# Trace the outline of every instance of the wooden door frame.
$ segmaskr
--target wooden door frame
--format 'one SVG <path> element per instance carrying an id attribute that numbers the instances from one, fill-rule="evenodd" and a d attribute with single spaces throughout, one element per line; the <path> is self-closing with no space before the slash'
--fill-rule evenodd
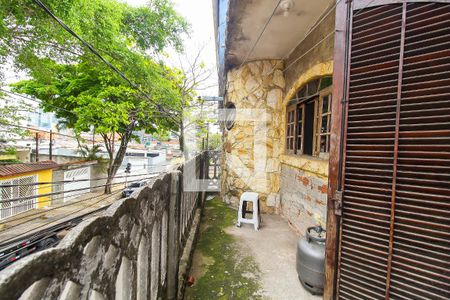
<path id="1" fill-rule="evenodd" d="M 406 3 L 412 3 L 416 2 L 427 3 L 445 3 L 449 4 L 450 0 L 432 0 L 427 1 L 419 0 L 349 0 L 345 1 L 339 1 L 336 6 L 336 12 L 334 48 L 333 92 L 330 145 L 328 195 L 327 206 L 327 224 L 326 228 L 327 232 L 325 262 L 325 270 L 324 293 L 323 299 L 334 299 L 336 295 L 337 283 L 339 268 L 339 246 L 341 235 L 341 217 L 335 213 L 342 194 L 345 170 L 346 124 L 348 105 L 349 75 L 349 62 L 351 55 L 350 47 L 351 43 L 351 26 L 353 10 L 369 7 L 396 3 L 404 5 L 403 12 L 403 18 L 406 10 L 405 7 Z M 395 202 L 394 197 L 395 188 L 393 187 L 390 227 L 389 254 L 388 259 L 391 260 L 392 250 L 393 215 Z M 390 265 L 391 261 L 388 261 L 386 299 L 388 298 Z M 399 102 L 400 96 L 400 87 L 399 86 L 397 97 L 397 102 Z M 398 124 L 396 124 L 396 135 L 398 135 Z M 398 108 L 397 113 L 396 119 L 398 119 Z M 404 19 L 402 25 L 406 24 Z M 394 187 L 395 181 L 392 182 Z"/>
<path id="2" fill-rule="evenodd" d="M 349 1 L 339 1 L 336 6 L 336 13 L 334 43 L 334 50 L 333 81 L 331 129 L 330 140 L 329 165 L 329 175 L 327 201 L 327 223 L 326 227 L 327 233 L 325 259 L 325 270 L 324 291 L 323 300 L 329 300 L 334 299 L 336 290 L 336 283 L 338 267 L 337 265 L 338 257 L 338 246 L 340 231 L 340 217 L 335 214 L 335 210 L 339 208 L 336 201 L 339 197 L 339 191 L 342 180 L 340 166 L 342 165 L 343 149 L 340 142 L 344 142 L 345 138 L 343 135 L 346 129 L 341 127 L 345 124 L 346 112 L 343 107 L 347 98 L 348 84 L 348 70 L 347 53 L 350 43 L 348 35 L 349 25 L 348 19 L 352 10 L 352 0 Z"/>

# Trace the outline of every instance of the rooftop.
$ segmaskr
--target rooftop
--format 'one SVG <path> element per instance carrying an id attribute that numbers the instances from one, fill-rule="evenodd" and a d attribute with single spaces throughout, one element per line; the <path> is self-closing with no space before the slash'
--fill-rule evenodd
<path id="1" fill-rule="evenodd" d="M 52 169 L 59 167 L 59 166 L 60 165 L 55 162 L 51 161 L 44 161 L 40 162 L 26 163 L 16 164 L 0 165 L 0 178 L 3 177 L 21 174 L 39 171 L 41 170 L 45 170 Z"/>

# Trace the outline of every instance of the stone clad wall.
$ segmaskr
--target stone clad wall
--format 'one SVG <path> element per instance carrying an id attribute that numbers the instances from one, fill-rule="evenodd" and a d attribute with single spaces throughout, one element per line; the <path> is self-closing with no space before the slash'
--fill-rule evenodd
<path id="1" fill-rule="evenodd" d="M 279 202 L 280 177 L 281 167 L 280 162 L 281 146 L 281 118 L 283 91 L 285 84 L 282 70 L 283 66 L 280 61 L 271 60 L 249 62 L 240 68 L 229 71 L 227 77 L 228 83 L 226 101 L 235 103 L 239 119 L 240 111 L 248 109 L 256 109 L 250 112 L 253 121 L 237 121 L 232 129 L 224 134 L 224 153 L 222 163 L 222 196 L 225 201 L 234 205 L 238 205 L 240 195 L 246 191 L 254 191 L 260 193 L 262 211 L 273 211 Z M 267 117 L 264 122 L 264 112 Z"/>
<path id="2" fill-rule="evenodd" d="M 311 80 L 327 75 L 332 75 L 333 65 L 334 39 L 332 33 L 334 29 L 335 13 L 331 12 L 292 52 L 284 62 L 273 60 L 262 60 L 247 63 L 228 72 L 226 101 L 235 103 L 237 111 L 245 109 L 261 109 L 267 112 L 267 137 L 265 141 L 261 139 L 264 133 L 260 122 L 244 121 L 238 121 L 232 129 L 224 134 L 224 153 L 222 163 L 223 174 L 222 179 L 222 196 L 224 200 L 237 206 L 241 194 L 246 191 L 257 191 L 263 200 L 262 205 L 264 211 L 281 213 L 295 229 L 303 233 L 306 227 L 320 223 L 325 226 L 328 177 L 328 160 L 305 155 L 287 155 L 285 150 L 286 106 L 288 102 L 302 86 Z M 258 161 L 257 157 L 266 157 L 265 161 Z"/>
<path id="3" fill-rule="evenodd" d="M 161 175 L 127 198 L 119 200 L 112 205 L 101 215 L 87 219 L 72 229 L 69 233 L 56 247 L 45 250 L 21 259 L 0 273 L 0 296 L 1 300 L 18 299 L 90 299 L 94 300 L 111 299 L 176 299 L 179 279 L 178 268 L 180 260 L 194 216 L 200 216 L 199 208 L 204 200 L 205 192 L 183 192 L 182 178 L 180 170 Z M 185 163 L 197 166 L 193 177 L 200 179 L 204 174 L 203 156 L 199 156 Z"/>

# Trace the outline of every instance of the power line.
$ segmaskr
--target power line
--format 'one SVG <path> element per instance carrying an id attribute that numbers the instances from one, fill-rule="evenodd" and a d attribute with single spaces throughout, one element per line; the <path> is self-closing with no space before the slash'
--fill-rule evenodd
<path id="1" fill-rule="evenodd" d="M 17 236 L 4 240 L 0 241 L 3 243 L 16 239 L 19 239 L 26 236 L 29 233 L 35 230 L 46 226 L 50 224 L 54 223 L 67 217 L 73 214 L 75 212 L 73 211 L 66 214 L 61 217 L 54 220 L 50 222 L 34 228 L 31 230 L 26 231 L 17 237 Z M 100 200 L 93 203 L 79 210 L 77 210 L 78 212 L 84 210 L 93 206 L 101 202 L 110 197 L 121 191 L 117 191 Z"/>
<path id="2" fill-rule="evenodd" d="M 10 95 L 20 97 L 27 100 L 35 102 L 41 104 L 43 103 L 42 100 L 34 98 L 33 99 L 30 95 L 26 94 L 28 96 L 26 96 L 23 94 L 16 93 L 5 89 L 0 88 L 0 92 L 1 91 Z M 54 105 L 46 102 L 45 105 L 45 106 L 49 106 L 54 108 L 62 110 L 71 114 L 75 116 L 77 116 L 77 114 L 72 111 L 66 109 L 60 106 Z M 165 117 L 167 116 L 160 116 L 153 116 L 158 118 Z M 7 100 L 9 99 L 0 98 L 0 100 Z M 119 128 L 124 129 L 126 129 L 121 126 L 119 126 Z"/>
<path id="3" fill-rule="evenodd" d="M 0 91 L 15 96 L 20 97 L 27 100 L 36 102 L 37 103 L 42 104 L 42 101 L 38 99 L 37 99 L 27 96 L 13 92 L 0 88 Z M 50 106 L 50 107 L 62 110 L 75 116 L 76 118 L 77 116 L 77 114 L 72 111 L 71 111 L 59 106 L 47 103 L 45 103 L 46 106 Z M 119 128 L 126 131 L 127 129 L 122 126 L 117 127 Z M 96 140 L 91 139 L 87 139 L 87 141 L 94 142 L 96 142 Z M 53 133 L 53 134 L 57 134 L 62 135 L 58 133 Z M 78 137 L 74 137 L 72 138 L 76 138 Z M 37 129 L 32 129 L 35 130 Z"/>
<path id="4" fill-rule="evenodd" d="M 302 42 L 306 40 L 315 29 L 322 24 L 322 22 L 336 7 L 342 0 L 338 0 L 323 16 L 318 18 L 318 19 L 308 32 L 299 43 L 297 43 L 295 47 L 284 57 L 283 56 L 283 60 L 286 60 L 290 53 L 292 53 Z M 334 31 L 327 33 L 319 42 L 318 42 L 306 51 L 299 57 L 298 57 L 291 63 L 286 67 L 283 69 L 283 73 L 299 60 L 309 53 L 310 52 L 316 47 L 327 39 L 332 35 L 334 34 Z M 376 0 L 371 0 L 362 8 L 355 13 L 353 17 L 355 17 L 359 14 L 365 9 L 372 3 Z M 273 73 L 275 69 L 275 65 L 270 72 L 271 73 Z"/>
<path id="5" fill-rule="evenodd" d="M 276 11 L 282 0 L 279 0 L 277 3 L 270 16 L 264 25 L 263 28 L 258 37 L 254 43 L 251 49 L 247 54 L 245 57 L 244 61 L 241 63 L 240 68 L 247 62 L 247 60 L 249 57 L 253 52 L 255 48 L 265 31 L 268 25 L 275 14 Z"/>
<path id="6" fill-rule="evenodd" d="M 336 7 L 342 0 L 338 0 L 322 17 L 319 17 L 312 27 L 308 30 L 307 34 L 303 37 L 301 41 L 296 44 L 293 49 L 286 54 L 282 59 L 283 61 L 287 59 L 292 52 L 302 43 L 306 40 L 306 39 L 321 23 Z M 275 69 L 277 64 L 275 64 L 269 74 L 273 73 Z M 309 51 L 316 47 L 314 47 L 314 46 L 307 51 Z M 286 67 L 283 71 L 284 71 L 288 70 L 287 69 Z M 298 61 L 298 60 L 299 59 L 295 60 Z"/>
<path id="7" fill-rule="evenodd" d="M 82 38 L 77 34 L 61 20 L 55 15 L 51 11 L 42 1 L 38 0 L 32 0 L 40 7 L 52 18 L 65 30 L 74 37 L 78 40 L 86 47 L 105 64 L 122 78 L 129 83 L 132 87 L 138 91 L 146 98 L 151 102 L 162 112 L 166 113 L 168 117 L 172 118 L 176 123 L 179 120 L 174 119 L 173 115 L 167 112 L 160 104 L 156 102 L 147 94 L 136 84 L 132 81 L 124 74 L 117 68 L 113 65 L 106 59 L 89 43 Z"/>
<path id="8" fill-rule="evenodd" d="M 56 202 L 59 200 L 64 200 L 65 197 L 69 197 L 73 198 L 82 196 L 93 192 L 89 191 L 82 193 L 68 196 L 63 194 L 69 194 L 74 190 L 69 190 L 67 191 L 62 191 L 57 195 L 63 195 L 58 197 L 49 199 L 50 200 L 40 200 L 38 199 L 45 196 L 38 195 L 34 195 L 32 204 L 39 204 L 51 202 Z M 157 176 L 153 176 L 151 177 L 139 178 L 139 179 L 127 181 L 128 182 L 118 182 L 110 184 L 112 186 L 120 185 L 123 184 L 127 184 L 144 181 L 145 180 L 149 180 L 154 178 Z M 7 207 L 0 208 L 0 211 L 2 211 L 29 205 L 29 203 L 24 203 L 18 205 Z M 105 187 L 103 186 L 95 186 L 90 188 L 95 189 L 101 187 Z M 4 199 L 6 203 L 10 200 Z M 7 223 L 5 222 L 0 222 L 0 224 Z M 38 190 L 35 187 L 34 191 Z M 51 210 L 53 209 L 49 209 L 46 211 Z M 88 188 L 85 189 L 88 190 Z M 57 208 L 60 206 L 56 207 Z"/>
<path id="9" fill-rule="evenodd" d="M 17 227 L 21 225 L 40 218 L 40 217 L 40 215 L 44 214 L 50 211 L 57 210 L 61 208 L 70 206 L 84 202 L 94 199 L 99 197 L 99 194 L 88 198 L 75 201 L 72 201 L 66 204 L 47 209 L 44 211 L 39 211 L 32 214 L 29 214 L 20 218 L 16 220 L 20 220 L 25 219 L 28 217 L 39 216 L 39 217 L 35 218 L 28 219 L 24 222 L 18 223 L 6 228 L 6 230 Z M 105 199 L 112 195 L 114 195 L 123 191 L 119 190 L 118 191 L 114 191 L 114 193 L 106 195 Z M 5 222 L 4 222 L 0 224 L 5 224 Z"/>
<path id="10" fill-rule="evenodd" d="M 99 187 L 112 186 L 119 184 L 124 184 L 122 183 L 108 183 L 110 184 L 96 185 L 98 186 L 84 188 L 74 189 L 66 191 L 53 192 L 44 194 L 28 196 L 24 197 L 18 197 L 5 200 L 0 200 L 0 203 L 14 202 L 32 199 L 37 198 L 52 196 L 67 193 L 79 191 L 83 191 L 83 190 L 99 188 Z"/>
<path id="11" fill-rule="evenodd" d="M 27 96 L 4 89 L 0 88 L 0 91 L 15 96 L 20 97 L 27 100 L 32 101 L 37 103 L 42 104 L 42 101 L 38 99 L 33 98 L 29 96 Z M 64 108 L 46 103 L 46 105 L 48 105 L 55 108 L 60 109 L 69 113 L 76 115 L 75 113 Z"/>
<path id="12" fill-rule="evenodd" d="M 32 131 L 36 131 L 54 135 L 57 135 L 65 137 L 80 140 L 78 139 L 82 139 L 90 142 L 93 141 L 95 142 L 96 141 L 91 139 L 80 137 L 78 137 L 70 135 L 64 134 L 57 132 L 52 132 L 27 126 L 18 125 L 0 121 L 0 124 L 7 126 L 9 126 L 24 129 Z"/>
<path id="13" fill-rule="evenodd" d="M 91 181 L 96 181 L 105 180 L 109 178 L 107 177 L 98 177 L 100 178 L 87 179 L 67 180 L 56 181 L 46 182 L 36 182 L 32 183 L 16 184 L 0 184 L 0 188 L 5 188 L 23 186 L 47 185 L 52 186 L 50 185 L 69 183 L 88 181 L 93 182 Z M 113 179 L 134 177 L 147 175 L 158 174 L 162 172 L 151 172 L 151 173 L 120 176 L 116 176 L 111 179 Z"/>
<path id="14" fill-rule="evenodd" d="M 334 34 L 334 30 L 330 32 L 323 38 L 312 47 L 306 51 L 300 56 L 298 57 L 286 67 L 285 67 L 283 71 L 285 71 L 289 69 L 291 67 L 299 60 L 305 56 L 312 51 L 312 50 Z"/>

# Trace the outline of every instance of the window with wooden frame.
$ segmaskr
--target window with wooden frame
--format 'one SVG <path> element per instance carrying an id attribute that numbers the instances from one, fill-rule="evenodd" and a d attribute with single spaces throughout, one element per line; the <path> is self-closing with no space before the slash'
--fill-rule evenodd
<path id="1" fill-rule="evenodd" d="M 316 118 L 315 121 L 315 128 L 314 132 L 315 136 L 314 145 L 314 155 L 326 158 L 328 154 L 330 146 L 330 140 L 331 118 L 331 100 L 332 96 L 331 91 L 331 87 L 325 89 L 320 92 L 319 101 L 316 102 L 315 113 Z"/>
<path id="2" fill-rule="evenodd" d="M 286 137 L 286 144 L 287 152 L 291 154 L 296 152 L 295 151 L 295 131 L 296 133 L 295 126 L 295 122 L 296 116 L 295 106 L 292 106 L 288 108 L 287 113 L 287 117 L 286 122 L 287 120 Z"/>
<path id="3" fill-rule="evenodd" d="M 289 102 L 286 111 L 286 153 L 290 154 L 307 155 L 312 155 L 326 158 L 329 152 L 330 138 L 331 106 L 331 77 L 325 77 L 313 80 L 304 85 Z"/>

